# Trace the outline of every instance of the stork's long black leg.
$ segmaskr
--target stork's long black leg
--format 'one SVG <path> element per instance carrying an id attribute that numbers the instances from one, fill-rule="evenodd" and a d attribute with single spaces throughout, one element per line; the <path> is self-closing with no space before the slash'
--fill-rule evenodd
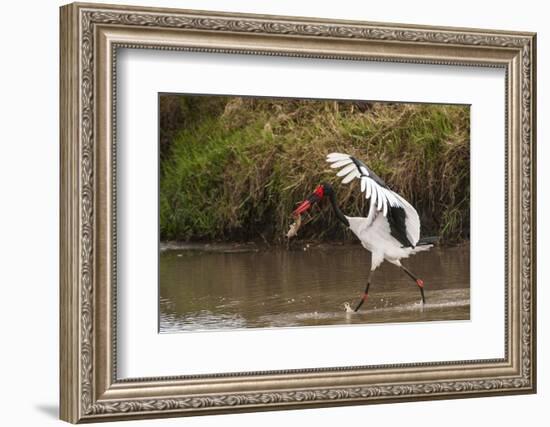
<path id="1" fill-rule="evenodd" d="M 374 274 L 374 272 L 372 269 L 370 272 L 367 280 L 367 284 L 363 295 L 361 299 L 358 304 L 354 310 L 356 313 L 368 298 L 368 294 L 371 281 Z"/>
<path id="2" fill-rule="evenodd" d="M 418 287 L 420 291 L 421 295 L 422 303 L 425 303 L 424 288 L 424 281 L 418 278 L 410 271 L 407 268 L 400 264 L 400 268 L 410 277 L 414 280 Z"/>

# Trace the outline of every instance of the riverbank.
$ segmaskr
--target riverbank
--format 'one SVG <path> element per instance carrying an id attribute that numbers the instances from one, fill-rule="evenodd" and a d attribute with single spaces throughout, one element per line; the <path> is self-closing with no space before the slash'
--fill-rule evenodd
<path id="1" fill-rule="evenodd" d="M 193 242 L 171 241 L 160 242 L 159 249 L 161 252 L 170 251 L 195 251 L 217 253 L 246 253 L 263 252 L 277 250 L 292 250 L 305 251 L 309 250 L 334 251 L 354 249 L 358 248 L 363 249 L 359 242 L 341 241 L 324 241 L 302 240 L 297 239 L 286 242 L 284 245 L 270 245 L 263 242 Z M 435 247 L 452 248 L 469 248 L 470 243 L 468 239 L 463 241 L 447 244 L 439 244 Z"/>
<path id="2" fill-rule="evenodd" d="M 162 240 L 233 241 L 261 240 L 271 244 L 285 244 L 285 235 L 292 220 L 291 213 L 298 203 L 308 196 L 322 182 L 332 183 L 341 209 L 350 216 L 365 216 L 367 203 L 356 181 L 344 186 L 324 159 L 327 154 L 335 151 L 349 153 L 364 161 L 394 190 L 411 202 L 419 213 L 424 235 L 438 235 L 446 242 L 454 242 L 469 238 L 469 110 L 468 106 L 269 99 L 201 96 L 182 96 L 168 99 L 181 110 L 182 123 L 174 122 L 169 133 L 161 131 L 160 230 Z M 300 230 L 300 238 L 318 241 L 353 240 L 354 236 L 338 224 L 331 209 L 323 202 L 311 210 L 311 222 Z M 161 96 L 161 111 L 167 112 Z"/>

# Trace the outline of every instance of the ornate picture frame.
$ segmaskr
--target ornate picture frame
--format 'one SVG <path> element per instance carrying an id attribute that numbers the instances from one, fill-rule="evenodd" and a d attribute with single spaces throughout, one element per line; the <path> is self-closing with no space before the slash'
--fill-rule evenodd
<path id="1" fill-rule="evenodd" d="M 60 350 L 61 418 L 71 423 L 266 410 L 528 393 L 536 392 L 536 235 L 535 128 L 536 36 L 532 33 L 433 27 L 179 10 L 76 3 L 61 7 L 61 28 L 60 133 L 61 137 L 60 304 Z M 180 50 L 218 53 L 414 63 L 500 67 L 506 72 L 506 134 L 505 291 L 506 298 L 504 358 L 498 359 L 298 370 L 180 377 L 117 379 L 116 336 L 116 166 L 115 134 L 116 126 L 116 64 L 118 48 Z"/>

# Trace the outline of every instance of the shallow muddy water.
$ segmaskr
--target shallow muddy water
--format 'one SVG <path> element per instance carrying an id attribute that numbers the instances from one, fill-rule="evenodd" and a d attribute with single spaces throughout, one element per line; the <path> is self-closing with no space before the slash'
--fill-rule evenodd
<path id="1" fill-rule="evenodd" d="M 303 326 L 450 320 L 467 320 L 470 316 L 470 256 L 469 245 L 445 248 L 435 248 L 402 261 L 404 265 L 425 282 L 426 304 L 422 307 L 418 288 L 415 283 L 397 267 L 385 262 L 377 269 L 369 291 L 369 299 L 357 313 L 345 313 L 344 302 L 355 306 L 363 292 L 370 266 L 370 253 L 359 246 L 324 245 L 310 248 L 302 246 L 294 250 L 196 246 L 183 249 L 165 249 L 160 252 L 160 303 L 159 332 L 173 332 L 246 328 Z"/>

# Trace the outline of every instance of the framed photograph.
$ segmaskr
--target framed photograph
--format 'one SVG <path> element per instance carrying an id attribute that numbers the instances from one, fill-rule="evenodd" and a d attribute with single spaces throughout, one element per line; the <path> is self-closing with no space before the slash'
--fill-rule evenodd
<path id="1" fill-rule="evenodd" d="M 84 422 L 527 393 L 536 392 L 536 332 L 535 33 L 449 28 L 75 3 L 61 7 L 61 216 L 60 351 L 61 419 L 74 423 Z"/>

